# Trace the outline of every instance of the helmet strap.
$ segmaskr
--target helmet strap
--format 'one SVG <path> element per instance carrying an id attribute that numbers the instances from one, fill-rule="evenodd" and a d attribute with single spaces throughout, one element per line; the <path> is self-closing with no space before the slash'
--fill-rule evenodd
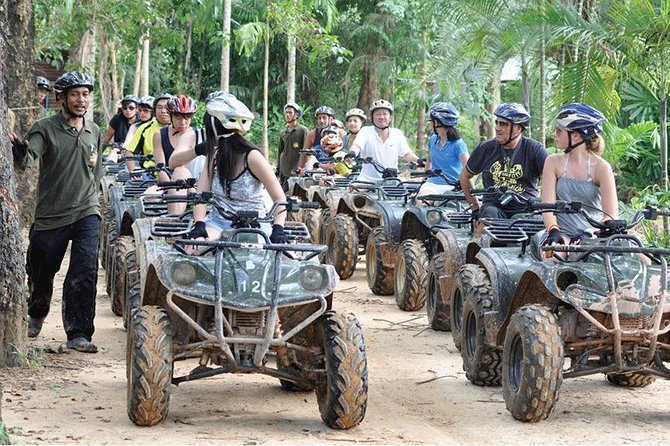
<path id="1" fill-rule="evenodd" d="M 583 144 L 585 144 L 585 140 L 580 141 L 582 142 L 575 143 L 573 144 L 571 135 L 572 137 L 573 132 L 568 132 L 568 146 L 565 150 L 566 154 L 570 152 L 575 148 Z"/>
<path id="2" fill-rule="evenodd" d="M 515 125 L 519 125 L 517 124 L 511 123 L 509 132 L 508 139 L 501 145 L 505 146 L 511 142 L 521 137 L 522 133 L 521 131 L 516 137 L 512 137 L 513 130 Z"/>

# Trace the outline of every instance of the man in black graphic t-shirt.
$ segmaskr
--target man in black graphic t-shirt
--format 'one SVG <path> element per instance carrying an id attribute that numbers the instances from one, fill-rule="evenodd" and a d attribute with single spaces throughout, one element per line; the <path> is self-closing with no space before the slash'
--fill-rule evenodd
<path id="1" fill-rule="evenodd" d="M 507 218 L 524 211 L 524 206 L 514 202 L 502 206 L 495 197 L 485 197 L 480 207 L 478 200 L 469 193 L 473 187 L 473 177 L 481 173 L 484 187 L 500 187 L 505 186 L 528 198 L 539 196 L 538 187 L 538 180 L 541 175 L 547 153 L 542 143 L 522 136 L 531 116 L 521 104 L 508 103 L 500 105 L 494 112 L 496 135 L 495 139 L 483 142 L 475 148 L 461 174 L 460 181 L 466 198 L 479 217 L 494 218 Z"/>

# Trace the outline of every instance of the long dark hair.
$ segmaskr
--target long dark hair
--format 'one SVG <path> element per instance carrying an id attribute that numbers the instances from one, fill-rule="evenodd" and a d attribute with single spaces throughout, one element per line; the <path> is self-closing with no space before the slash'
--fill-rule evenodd
<path id="1" fill-rule="evenodd" d="M 458 140 L 461 139 L 461 135 L 455 127 L 445 127 L 446 129 L 447 140 L 450 142 L 453 142 Z"/>
<path id="2" fill-rule="evenodd" d="M 210 177 L 213 177 L 215 167 L 222 185 L 228 190 L 229 184 L 240 172 L 240 164 L 246 161 L 247 154 L 253 150 L 260 150 L 255 144 L 237 133 L 224 128 L 219 120 L 206 113 L 203 117 L 206 135 L 207 161 Z"/>

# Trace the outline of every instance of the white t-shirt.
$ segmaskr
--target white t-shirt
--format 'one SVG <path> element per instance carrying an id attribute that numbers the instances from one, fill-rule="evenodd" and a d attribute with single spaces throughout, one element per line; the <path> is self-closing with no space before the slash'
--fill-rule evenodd
<path id="1" fill-rule="evenodd" d="M 398 168 L 398 159 L 411 152 L 409 145 L 402 131 L 396 128 L 389 128 L 389 135 L 385 142 L 383 142 L 376 131 L 374 126 L 365 126 L 359 132 L 354 143 L 361 148 L 360 157 L 365 158 L 370 157 L 374 160 L 379 162 L 386 168 Z M 382 174 L 376 170 L 374 166 L 368 163 L 364 163 L 357 180 L 363 181 L 376 182 L 382 180 Z"/>

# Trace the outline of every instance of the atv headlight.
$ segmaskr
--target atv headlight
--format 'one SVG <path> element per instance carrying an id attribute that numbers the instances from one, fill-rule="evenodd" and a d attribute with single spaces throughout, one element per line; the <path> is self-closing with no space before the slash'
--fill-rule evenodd
<path id="1" fill-rule="evenodd" d="M 432 226 L 436 225 L 440 223 L 442 219 L 442 216 L 441 211 L 433 209 L 434 210 L 428 210 L 426 214 L 426 220 L 428 224 Z"/>
<path id="2" fill-rule="evenodd" d="M 192 264 L 188 262 L 175 262 L 172 267 L 172 271 L 171 275 L 175 283 L 181 286 L 187 286 L 192 284 L 196 281 L 197 275 L 196 267 Z"/>
<path id="3" fill-rule="evenodd" d="M 325 286 L 323 272 L 321 266 L 307 265 L 302 268 L 300 272 L 300 283 L 303 288 L 309 291 L 315 291 L 320 289 Z"/>

